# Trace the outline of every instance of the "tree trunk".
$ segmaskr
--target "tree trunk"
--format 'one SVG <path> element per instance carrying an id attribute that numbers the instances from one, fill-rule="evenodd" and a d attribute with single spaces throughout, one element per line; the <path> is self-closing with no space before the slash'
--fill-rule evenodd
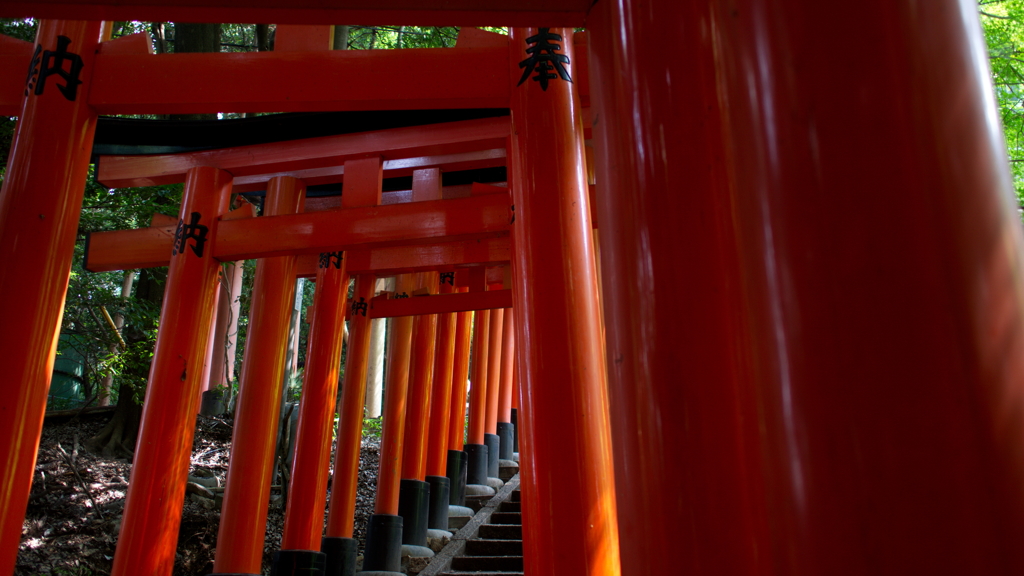
<path id="1" fill-rule="evenodd" d="M 256 24 L 256 27 L 257 51 L 262 52 L 270 51 L 272 50 L 270 35 L 269 24 Z"/>
<path id="2" fill-rule="evenodd" d="M 174 53 L 181 53 L 220 52 L 221 46 L 221 24 L 212 24 L 174 23 L 175 35 Z M 171 115 L 170 119 L 183 120 L 217 120 L 217 114 L 183 114 L 179 115 Z"/>
<path id="3" fill-rule="evenodd" d="M 128 458 L 132 456 L 137 439 L 142 410 L 142 405 L 134 401 L 134 389 L 129 385 L 121 385 L 118 389 L 118 403 L 111 419 L 96 435 L 85 443 L 87 449 L 107 457 L 123 457 Z M 166 278 L 166 268 L 142 269 L 136 288 L 136 299 L 149 301 L 159 310 L 162 301 L 164 282 Z M 130 345 L 147 339 L 146 332 L 153 326 L 135 326 L 126 331 L 123 337 Z M 148 379 L 148 366 L 137 368 L 146 373 L 130 374 L 137 379 Z"/>
<path id="4" fill-rule="evenodd" d="M 348 48 L 349 30 L 349 25 L 335 25 L 334 29 L 333 46 L 332 45 L 333 50 L 344 50 Z"/>

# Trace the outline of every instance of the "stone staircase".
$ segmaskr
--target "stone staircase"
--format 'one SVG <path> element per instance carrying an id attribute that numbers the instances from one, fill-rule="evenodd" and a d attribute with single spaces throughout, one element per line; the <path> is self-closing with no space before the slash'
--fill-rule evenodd
<path id="1" fill-rule="evenodd" d="M 520 493 L 518 489 L 519 481 L 518 475 L 513 478 L 473 516 L 471 520 L 454 535 L 446 547 L 434 557 L 428 566 L 420 572 L 420 576 L 511 576 L 523 574 L 523 556 Z"/>

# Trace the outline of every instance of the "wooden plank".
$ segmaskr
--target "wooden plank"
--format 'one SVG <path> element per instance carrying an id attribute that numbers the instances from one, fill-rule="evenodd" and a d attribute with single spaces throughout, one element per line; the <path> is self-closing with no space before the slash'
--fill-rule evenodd
<path id="1" fill-rule="evenodd" d="M 510 88 L 508 73 L 508 49 L 498 47 L 425 49 L 225 53 L 142 55 L 103 55 L 97 58 L 88 102 L 99 114 L 167 114 L 233 112 L 274 112 L 464 108 L 507 108 Z"/>
<path id="2" fill-rule="evenodd" d="M 396 274 L 435 270 L 447 270 L 470 266 L 503 266 L 511 260 L 509 236 L 483 235 L 477 239 L 419 245 L 382 247 L 367 249 L 354 249 L 346 252 L 347 268 L 350 274 L 372 273 L 378 276 L 391 276 Z M 299 255 L 297 268 L 299 277 L 315 277 L 317 268 L 318 254 Z"/>
<path id="3" fill-rule="evenodd" d="M 379 248 L 410 245 L 416 248 L 357 253 L 352 257 L 357 270 L 393 271 L 408 268 L 433 269 L 463 263 L 500 263 L 509 259 L 507 247 L 486 241 L 508 235 L 508 198 L 499 194 L 465 198 L 353 208 L 259 218 L 245 217 L 246 211 L 251 215 L 252 206 L 243 206 L 222 218 L 213 246 L 215 256 L 220 262 L 290 254 L 317 254 L 324 251 Z M 87 236 L 84 268 L 95 272 L 168 265 L 175 229 L 174 225 L 137 229 L 93 233 Z M 426 263 L 416 264 L 416 258 L 424 259 Z"/>
<path id="4" fill-rule="evenodd" d="M 325 168 L 336 169 L 347 160 L 379 155 L 387 160 L 456 155 L 504 147 L 510 128 L 508 116 L 341 135 L 188 153 L 148 156 L 104 156 L 100 158 L 97 180 L 110 188 L 121 187 L 161 185 L 183 182 L 188 169 L 198 166 L 212 166 L 228 171 L 237 178 L 259 175 L 258 181 L 272 173 L 284 174 L 300 177 L 303 171 Z"/>
<path id="5" fill-rule="evenodd" d="M 373 298 L 370 302 L 369 315 L 373 318 L 382 318 L 482 310 L 511 308 L 513 304 L 512 293 L 510 289 L 472 292 L 445 294 L 394 299 L 383 296 Z"/>

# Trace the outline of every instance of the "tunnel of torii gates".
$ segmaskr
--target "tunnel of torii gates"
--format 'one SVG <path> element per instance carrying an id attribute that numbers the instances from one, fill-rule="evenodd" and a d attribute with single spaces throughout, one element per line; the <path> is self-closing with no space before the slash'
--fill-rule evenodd
<path id="1" fill-rule="evenodd" d="M 450 464 L 483 449 L 508 412 L 511 360 L 517 374 L 525 572 L 530 575 L 867 575 L 1024 573 L 1024 249 L 974 0 L 863 0 L 855 5 L 807 0 L 463 0 L 452 2 L 273 0 L 4 0 L 0 16 L 42 18 L 36 42 L 0 41 L 0 112 L 20 117 L 0 199 L 0 305 L 6 372 L 0 396 L 0 574 L 12 573 L 26 509 L 97 114 L 507 109 L 504 115 L 175 155 L 102 158 L 99 179 L 110 186 L 184 181 L 184 198 L 176 227 L 93 234 L 88 265 L 98 270 L 170 264 L 164 306 L 113 574 L 170 574 L 219 263 L 260 258 L 215 565 L 217 574 L 256 574 L 260 570 L 287 307 L 297 275 L 317 275 L 315 304 L 282 557 L 344 559 L 351 551 L 355 454 L 370 317 L 394 316 L 380 476 L 363 568 L 394 570 L 395 544 L 404 538 L 399 503 L 443 489 Z M 109 39 L 108 20 L 279 22 L 276 53 L 152 55 L 144 38 Z M 454 49 L 326 52 L 327 22 L 464 26 Z M 351 327 L 327 529 L 321 531 L 341 323 L 347 309 Z M 471 310 L 477 310 L 468 445 L 459 445 Z M 444 175 L 503 166 L 507 179 L 445 187 Z M 228 208 L 231 192 L 266 190 L 262 216 Z M 398 299 L 373 297 L 373 279 L 396 274 Z M 303 188 L 332 183 L 345 187 L 341 197 L 304 199 Z M 411 190 L 382 192 L 384 177 L 413 176 Z M 509 37 L 469 30 L 472 26 L 511 26 Z M 345 303 L 346 276 L 355 278 L 355 300 Z"/>

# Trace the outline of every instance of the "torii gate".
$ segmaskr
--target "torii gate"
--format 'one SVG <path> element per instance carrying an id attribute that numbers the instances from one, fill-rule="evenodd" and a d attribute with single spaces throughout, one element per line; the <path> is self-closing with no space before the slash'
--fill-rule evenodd
<path id="1" fill-rule="evenodd" d="M 0 397 L 0 437 L 13 439 L 0 448 L 1 572 L 12 565 L 33 462 L 92 124 L 95 113 L 326 110 L 430 107 L 454 96 L 459 107 L 510 105 L 516 137 L 513 157 L 539 160 L 513 190 L 517 219 L 513 285 L 527 447 L 524 483 L 557 476 L 584 490 L 561 493 L 567 509 L 593 502 L 591 522 L 550 526 L 544 510 L 526 502 L 526 570 L 532 574 L 617 574 L 643 574 L 685 571 L 695 574 L 906 574 L 1018 573 L 1024 570 L 1024 394 L 1024 305 L 1019 298 L 1024 247 L 986 72 L 984 45 L 972 0 L 865 0 L 854 7 L 803 0 L 440 2 L 289 1 L 40 0 L 3 3 L 0 15 L 16 17 L 147 19 L 165 21 L 387 22 L 422 25 L 587 26 L 592 69 L 594 137 L 612 427 L 600 440 L 615 445 L 614 489 L 596 464 L 587 474 L 529 429 L 537 423 L 558 421 L 578 438 L 582 413 L 599 415 L 603 405 L 580 403 L 583 384 L 600 387 L 600 349 L 594 342 L 596 306 L 578 308 L 563 295 L 591 297 L 593 274 L 563 265 L 593 251 L 570 222 L 585 218 L 582 170 L 553 156 L 577 156 L 579 111 L 567 82 L 516 84 L 533 29 L 513 31 L 510 50 L 367 55 L 115 55 L 119 43 L 100 45 L 100 23 L 43 21 L 36 45 L 55 56 L 65 35 L 82 61 L 78 98 L 69 102 L 51 83 L 39 95 L 17 80 L 0 87 L 0 109 L 21 118 L 0 201 L 0 315 L 10 342 L 10 386 Z M 359 90 L 344 91 L 316 74 L 361 60 L 380 65 L 360 68 Z M 24 50 L 1 60 L 2 78 L 21 79 L 32 53 Z M 558 535 L 561 556 L 537 537 Z M 530 497 L 551 503 L 550 493 L 535 489 Z M 323 81 L 293 90 L 306 77 Z"/>
<path id="2" fill-rule="evenodd" d="M 330 438 L 341 335 L 339 310 L 347 293 L 346 272 L 358 277 L 352 317 L 365 319 L 353 326 L 337 463 L 330 520 L 324 547 L 327 565 L 354 565 L 356 552 L 351 540 L 366 364 L 365 318 L 415 315 L 433 319 L 432 313 L 448 312 L 447 320 L 454 323 L 456 311 L 512 307 L 511 290 L 396 300 L 368 298 L 374 274 L 416 271 L 471 264 L 498 265 L 509 262 L 508 188 L 476 185 L 449 192 L 448 196 L 486 194 L 485 205 L 472 198 L 442 200 L 440 169 L 472 167 L 506 157 L 489 147 L 506 140 L 509 118 L 453 123 L 387 131 L 167 156 L 101 158 L 99 180 L 109 186 L 172 181 L 207 163 L 230 168 L 250 187 L 269 182 L 266 210 L 273 210 L 283 182 L 298 172 L 281 172 L 289 166 L 303 166 L 303 174 L 315 173 L 319 183 L 345 182 L 342 199 L 320 198 L 315 208 L 332 208 L 312 221 L 264 227 L 278 247 L 290 242 L 290 253 L 319 252 L 312 262 L 319 283 L 307 380 L 300 411 L 297 453 L 280 565 L 314 565 L 318 562 L 326 470 L 325 438 Z M 283 322 L 295 271 L 271 276 L 260 265 L 253 299 L 263 305 L 250 328 L 249 347 L 261 352 L 246 353 L 233 453 L 242 454 L 231 462 L 216 567 L 219 572 L 258 571 L 262 558 L 267 476 L 273 465 L 273 420 L 281 371 Z M 427 492 L 427 420 L 433 359 L 433 330 L 416 330 L 407 322 L 408 338 L 416 334 L 408 399 L 389 368 L 388 412 L 382 461 L 402 460 L 401 500 L 398 493 L 398 467 L 383 466 L 378 481 L 378 521 L 372 524 L 365 565 L 396 571 L 401 543 L 425 544 L 428 515 L 446 524 L 449 496 L 446 463 L 448 419 L 439 417 L 429 445 L 435 455 L 431 467 L 430 509 L 402 509 L 401 501 L 427 506 L 425 496 L 406 492 Z M 151 566 L 160 556 L 173 557 L 177 531 L 164 528 L 181 506 L 176 497 L 152 498 L 161 485 L 176 491 L 175 472 L 160 466 L 146 466 L 146 455 L 136 457 L 136 491 L 148 497 L 129 499 L 116 566 Z M 87 239 L 86 268 L 94 271 L 169 264 L 186 236 L 181 226 L 97 233 Z M 391 193 L 390 201 L 418 201 L 401 216 L 380 211 L 382 174 L 387 166 L 394 175 L 412 172 L 413 190 Z M 140 441 L 140 447 L 164 462 L 182 445 L 175 439 L 190 432 L 188 420 L 179 422 L 174 431 L 161 430 Z M 216 236 L 203 238 L 203 247 L 216 257 L 236 232 L 224 233 L 223 225 L 251 212 L 240 209 L 221 219 Z M 169 403 L 189 404 L 176 385 L 174 395 L 147 404 L 145 418 L 166 413 Z M 439 386 L 436 405 L 450 412 L 450 395 Z M 319 233 L 302 241 L 287 235 L 297 228 Z M 455 330 L 449 329 L 445 340 L 454 356 Z M 447 147 L 483 149 L 452 154 Z M 405 158 L 429 150 L 434 156 Z M 357 238 L 335 232 L 358 230 Z M 503 391 L 511 395 L 511 373 Z M 408 420 L 409 434 L 396 426 Z M 276 298 L 273 312 L 264 302 Z M 397 242 L 414 242 L 412 246 L 393 246 Z M 443 380 L 451 387 L 451 369 Z M 391 142 L 416 143 L 403 148 Z M 441 244 L 416 245 L 428 239 Z M 480 273 L 478 288 L 488 280 Z M 155 356 L 166 354 L 160 343 Z M 454 289 L 454 271 L 447 286 Z M 255 461 L 245 454 L 263 454 Z M 277 322 L 265 322 L 268 312 Z M 187 462 L 187 451 L 177 457 Z"/>

